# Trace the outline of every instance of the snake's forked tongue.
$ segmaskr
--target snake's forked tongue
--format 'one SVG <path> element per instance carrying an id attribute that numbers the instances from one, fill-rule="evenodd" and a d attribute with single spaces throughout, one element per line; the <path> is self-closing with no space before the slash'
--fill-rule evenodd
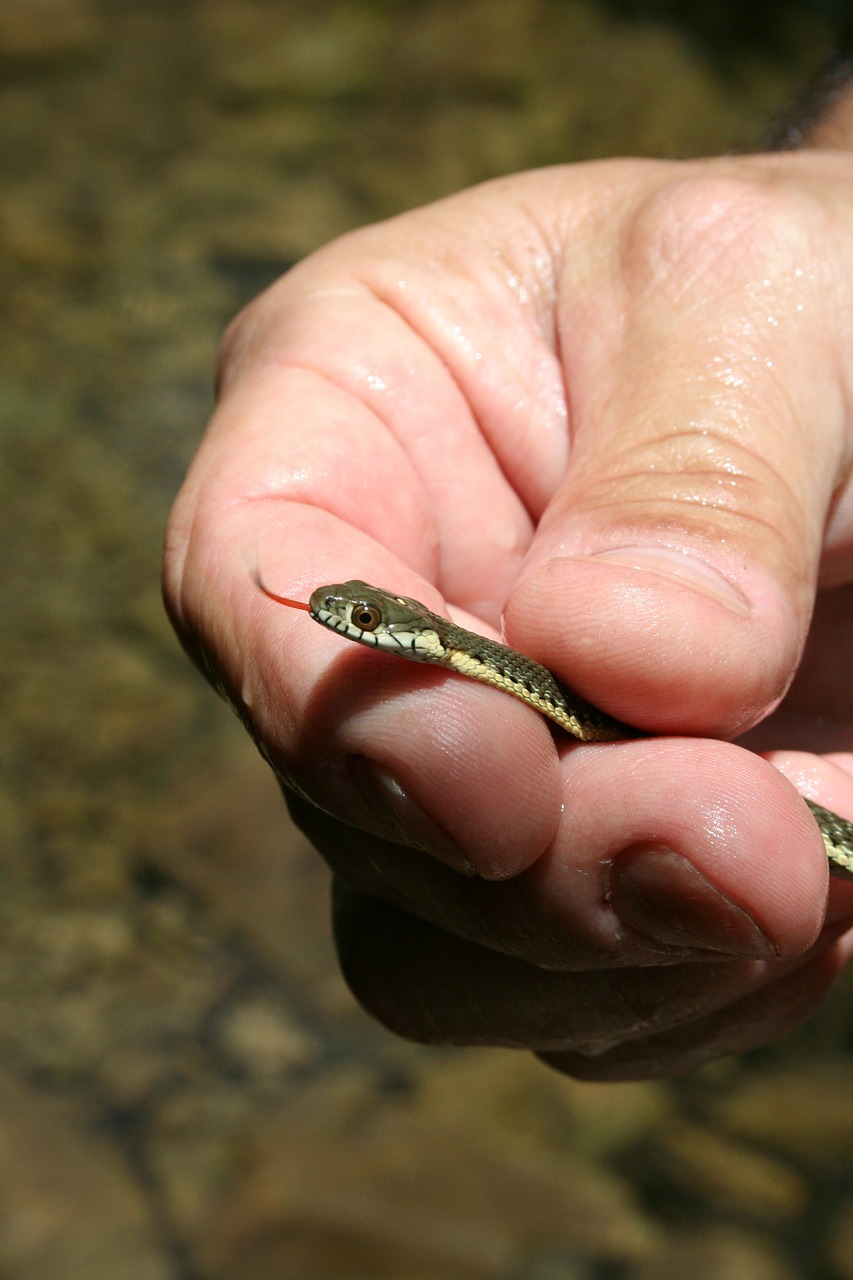
<path id="1" fill-rule="evenodd" d="M 277 594 L 265 586 L 263 582 L 258 579 L 258 585 L 263 593 L 272 600 L 286 606 L 310 612 L 310 605 L 304 602 L 295 600 L 282 595 Z"/>

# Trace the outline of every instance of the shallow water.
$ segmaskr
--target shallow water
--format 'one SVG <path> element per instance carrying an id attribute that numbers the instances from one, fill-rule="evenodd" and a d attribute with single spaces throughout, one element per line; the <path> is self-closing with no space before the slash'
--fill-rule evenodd
<path id="1" fill-rule="evenodd" d="M 0 1010 L 0 1274 L 25 1280 L 233 1280 L 404 1277 L 408 1280 L 648 1280 L 691 1272 L 703 1280 L 853 1277 L 853 1072 L 849 999 L 839 991 L 809 1028 L 776 1051 L 718 1065 L 681 1084 L 592 1087 L 557 1078 L 521 1054 L 425 1052 L 394 1040 L 356 1009 L 338 977 L 329 939 L 324 870 L 288 821 L 274 784 L 235 721 L 190 668 L 163 619 L 158 586 L 161 527 L 208 413 L 218 334 L 239 306 L 294 261 L 338 233 L 493 175 L 555 161 L 617 154 L 691 155 L 751 145 L 762 123 L 831 44 L 831 24 L 782 15 L 775 35 L 702 29 L 665 4 L 647 9 L 545 0 L 385 3 L 156 3 L 14 0 L 0 14 L 1 275 L 0 420 L 4 572 Z"/>

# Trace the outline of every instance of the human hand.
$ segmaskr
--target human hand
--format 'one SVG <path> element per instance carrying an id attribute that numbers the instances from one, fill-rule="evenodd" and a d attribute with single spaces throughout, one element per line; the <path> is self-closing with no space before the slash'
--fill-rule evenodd
<path id="1" fill-rule="evenodd" d="M 337 928 L 343 967 L 359 999 L 390 1026 L 419 1040 L 527 1046 L 573 1074 L 602 1079 L 675 1074 L 716 1056 L 775 1040 L 810 1013 L 846 957 L 853 891 L 834 884 L 828 907 L 826 860 L 816 827 L 794 787 L 836 811 L 853 815 L 851 655 L 853 316 L 853 188 L 848 157 L 821 151 L 673 164 L 630 160 L 557 168 L 497 181 L 336 242 L 299 265 L 237 318 L 224 343 L 219 405 L 170 519 L 165 570 L 166 604 L 188 648 L 228 694 L 293 796 L 292 809 L 337 874 Z M 319 584 L 361 577 L 494 635 L 503 613 L 507 642 L 536 658 L 608 713 L 659 737 L 599 747 L 555 740 L 541 716 L 491 689 L 351 647 L 263 596 L 248 565 L 275 591 L 304 599 Z"/>

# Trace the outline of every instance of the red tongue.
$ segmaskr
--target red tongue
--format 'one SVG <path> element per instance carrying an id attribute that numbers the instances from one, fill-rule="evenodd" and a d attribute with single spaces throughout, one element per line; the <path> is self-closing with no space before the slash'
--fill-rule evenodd
<path id="1" fill-rule="evenodd" d="M 258 584 L 263 593 L 272 600 L 286 606 L 303 610 L 310 611 L 310 605 L 275 593 L 269 589 L 260 581 Z"/>

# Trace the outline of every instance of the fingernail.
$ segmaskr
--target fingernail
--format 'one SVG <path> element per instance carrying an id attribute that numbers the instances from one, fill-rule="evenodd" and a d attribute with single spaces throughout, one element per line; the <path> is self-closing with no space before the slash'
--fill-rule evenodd
<path id="1" fill-rule="evenodd" d="M 390 829 L 392 838 L 429 854 L 453 869 L 469 876 L 476 875 L 475 870 L 443 829 L 429 817 L 388 770 L 376 761 L 363 756 L 351 756 L 348 761 L 349 769 L 354 785 L 367 806 L 382 823 Z"/>
<path id="2" fill-rule="evenodd" d="M 622 852 L 614 862 L 610 903 L 622 922 L 637 932 L 658 943 L 746 958 L 764 959 L 776 957 L 778 953 L 772 941 L 749 915 L 702 876 L 692 864 L 669 847 L 658 845 L 636 845 Z"/>
<path id="3" fill-rule="evenodd" d="M 659 573 L 719 601 L 743 616 L 747 616 L 750 612 L 748 602 L 739 590 L 714 567 L 698 559 L 688 551 L 659 546 L 624 546 L 593 553 L 588 558 L 602 559 L 620 566 Z"/>

